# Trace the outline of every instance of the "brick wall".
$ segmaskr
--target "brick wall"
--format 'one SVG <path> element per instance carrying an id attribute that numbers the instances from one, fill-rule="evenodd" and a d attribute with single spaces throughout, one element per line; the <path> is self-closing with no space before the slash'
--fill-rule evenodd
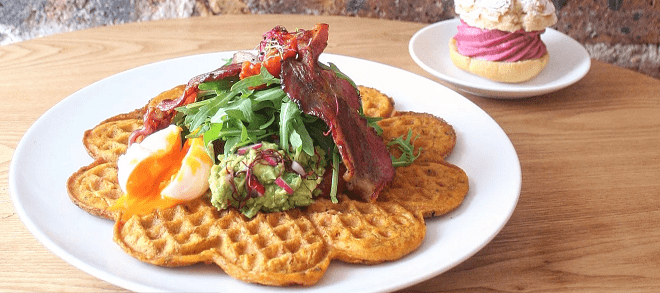
<path id="1" fill-rule="evenodd" d="M 431 23 L 455 17 L 452 0 L 314 0 L 307 1 L 291 0 L 73 0 L 0 0 L 0 45 L 51 34 L 104 25 L 169 18 L 178 18 L 225 14 L 254 14 L 277 13 L 325 15 L 341 15 L 402 20 L 423 23 Z M 594 58 L 660 78 L 660 1 L 652 0 L 553 0 L 557 9 L 558 21 L 554 28 L 569 35 L 583 44 Z"/>

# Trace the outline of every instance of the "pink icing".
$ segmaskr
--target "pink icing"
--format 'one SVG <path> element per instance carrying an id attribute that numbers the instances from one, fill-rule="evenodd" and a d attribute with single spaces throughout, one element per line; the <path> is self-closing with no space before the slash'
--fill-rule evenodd
<path id="1" fill-rule="evenodd" d="M 544 55 L 547 51 L 545 44 L 541 40 L 539 35 L 546 30 L 528 32 L 521 30 L 514 32 L 509 32 L 497 30 L 490 30 L 482 29 L 470 26 L 461 20 L 461 24 L 458 27 L 458 32 L 454 37 L 457 43 L 457 50 L 461 55 L 471 57 L 492 61 L 499 61 L 514 62 L 522 60 L 537 59 Z"/>

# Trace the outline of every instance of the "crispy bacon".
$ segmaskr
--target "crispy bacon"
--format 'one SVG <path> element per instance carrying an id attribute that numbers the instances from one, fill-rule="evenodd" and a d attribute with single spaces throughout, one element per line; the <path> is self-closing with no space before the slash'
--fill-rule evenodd
<path id="1" fill-rule="evenodd" d="M 197 97 L 199 84 L 206 82 L 219 80 L 230 77 L 238 76 L 241 71 L 241 64 L 233 63 L 219 68 L 210 72 L 193 77 L 188 83 L 184 92 L 179 98 L 172 100 L 164 100 L 155 107 L 150 107 L 145 114 L 143 119 L 144 123 L 143 127 L 131 133 L 129 137 L 129 144 L 136 142 L 140 142 L 147 136 L 152 133 L 165 128 L 171 123 L 176 113 L 176 108 L 182 106 L 195 102 Z"/>
<path id="2" fill-rule="evenodd" d="M 282 85 L 289 98 L 296 102 L 304 113 L 319 117 L 328 125 L 347 169 L 343 176 L 349 190 L 367 201 L 375 201 L 380 191 L 394 176 L 394 171 L 389 153 L 381 138 L 376 134 L 375 130 L 368 126 L 365 118 L 360 115 L 358 111 L 361 103 L 357 90 L 346 80 L 337 77 L 334 71 L 322 69 L 318 64 L 318 57 L 327 44 L 328 32 L 328 25 L 323 24 L 315 26 L 314 30 L 306 31 L 298 37 L 298 58 L 289 58 L 282 62 Z"/>

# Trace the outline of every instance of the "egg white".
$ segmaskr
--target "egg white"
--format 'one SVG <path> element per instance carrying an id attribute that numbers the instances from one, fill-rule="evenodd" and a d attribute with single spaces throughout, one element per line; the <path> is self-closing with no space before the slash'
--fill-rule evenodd
<path id="1" fill-rule="evenodd" d="M 204 149 L 203 143 L 200 137 L 197 142 L 191 143 L 191 147 L 183 158 L 181 166 L 176 175 L 172 177 L 166 187 L 161 191 L 161 196 L 188 201 L 196 198 L 204 194 L 208 188 L 208 179 L 210 175 L 212 165 L 212 161 Z M 153 133 L 145 138 L 141 143 L 132 143 L 124 154 L 118 158 L 118 179 L 121 190 L 126 194 L 127 190 L 126 186 L 129 179 L 136 167 L 144 160 L 150 157 L 170 151 L 176 148 L 177 151 L 181 151 L 182 146 L 181 139 L 181 128 L 174 125 L 171 125 L 166 128 Z"/>
<path id="2" fill-rule="evenodd" d="M 183 159 L 181 166 L 176 176 L 174 176 L 168 185 L 162 190 L 161 195 L 187 201 L 197 198 L 206 192 L 209 187 L 209 178 L 211 173 L 212 161 L 204 147 L 202 138 L 195 138 L 191 143 L 190 148 Z"/>

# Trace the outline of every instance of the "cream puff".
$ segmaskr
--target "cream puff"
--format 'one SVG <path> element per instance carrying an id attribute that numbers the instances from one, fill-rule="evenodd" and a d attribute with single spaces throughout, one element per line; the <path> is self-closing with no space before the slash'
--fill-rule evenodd
<path id="1" fill-rule="evenodd" d="M 546 47 L 540 37 L 547 27 L 556 23 L 557 19 L 553 3 L 548 0 L 455 0 L 455 10 L 461 20 L 457 33 L 449 42 L 451 60 L 458 67 L 466 71 L 498 82 L 515 83 L 527 81 L 538 75 L 548 63 L 549 55 Z"/>

